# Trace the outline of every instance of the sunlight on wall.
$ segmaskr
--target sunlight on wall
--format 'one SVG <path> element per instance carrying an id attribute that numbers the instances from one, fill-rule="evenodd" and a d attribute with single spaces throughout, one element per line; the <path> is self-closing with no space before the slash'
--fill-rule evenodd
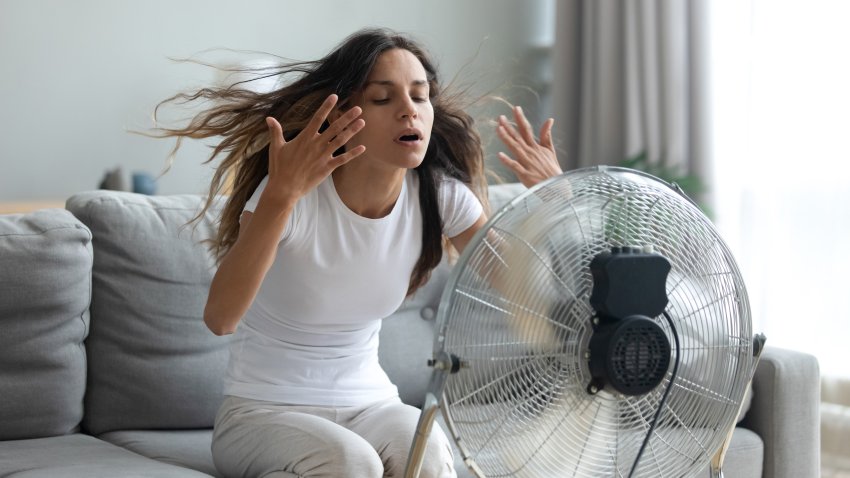
<path id="1" fill-rule="evenodd" d="M 765 332 L 771 345 L 805 351 L 818 356 L 823 375 L 850 377 L 850 349 L 845 344 L 850 335 L 850 316 L 846 304 L 850 250 L 846 245 L 850 236 L 850 155 L 846 143 L 850 105 L 850 64 L 846 59 L 846 45 L 850 44 L 850 32 L 844 26 L 850 15 L 850 3 L 840 0 L 787 1 L 753 0 L 746 2 L 724 0 L 712 3 L 715 188 L 718 226 L 731 245 L 747 282 L 756 330 Z"/>

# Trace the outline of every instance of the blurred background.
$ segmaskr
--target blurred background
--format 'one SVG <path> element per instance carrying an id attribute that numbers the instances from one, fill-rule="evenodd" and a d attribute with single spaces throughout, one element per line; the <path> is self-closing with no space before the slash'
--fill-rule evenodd
<path id="1" fill-rule="evenodd" d="M 539 102 L 526 100 L 540 90 L 541 66 L 554 40 L 554 1 L 475 0 L 460 2 L 445 0 L 424 2 L 385 0 L 355 2 L 344 0 L 311 2 L 271 0 L 253 0 L 238 4 L 222 0 L 153 0 L 145 2 L 98 0 L 0 0 L 0 92 L 0 138 L 0 201 L 64 199 L 74 192 L 96 188 L 107 170 L 120 167 L 127 178 L 135 171 L 159 176 L 173 142 L 129 134 L 128 130 L 146 130 L 153 126 L 151 115 L 157 103 L 179 92 L 208 85 L 221 85 L 226 79 L 219 71 L 198 65 L 175 62 L 171 58 L 195 58 L 231 67 L 262 66 L 272 58 L 258 54 L 228 52 L 223 49 L 263 52 L 296 60 L 319 59 L 352 32 L 367 26 L 383 26 L 411 34 L 430 48 L 447 83 L 459 73 L 481 93 L 500 91 L 529 106 L 533 114 Z M 187 144 L 170 171 L 156 181 L 159 194 L 204 192 L 212 170 L 200 164 L 209 152 L 205 144 Z M 167 110 L 164 119 L 175 119 L 178 112 Z M 482 127 L 492 136 L 492 128 Z"/>
<path id="2" fill-rule="evenodd" d="M 494 93 L 523 106 L 536 126 L 553 115 L 559 156 L 566 169 L 598 164 L 629 165 L 681 184 L 708 212 L 733 250 L 748 287 L 756 331 L 767 333 L 769 345 L 806 351 L 819 357 L 823 376 L 823 476 L 843 476 L 850 467 L 850 398 L 840 390 L 850 390 L 850 314 L 846 305 L 850 265 L 850 156 L 847 145 L 850 106 L 849 3 L 844 0 L 445 0 L 296 1 L 152 0 L 0 0 L 0 198 L 1 210 L 60 204 L 73 193 L 97 188 L 110 170 L 128 188 L 134 173 L 156 178 L 150 189 L 158 194 L 204 193 L 213 169 L 204 164 L 211 143 L 185 144 L 169 173 L 159 177 L 173 142 L 131 134 L 152 127 L 151 113 L 158 102 L 178 92 L 225 81 L 215 70 L 170 59 L 194 57 L 232 66 L 262 65 L 267 57 L 221 49 L 261 51 L 297 60 L 316 60 L 354 30 L 379 25 L 411 34 L 430 48 L 446 79 L 472 83 L 474 94 Z M 489 120 L 509 109 L 495 103 L 476 111 L 491 166 L 498 149 Z"/>

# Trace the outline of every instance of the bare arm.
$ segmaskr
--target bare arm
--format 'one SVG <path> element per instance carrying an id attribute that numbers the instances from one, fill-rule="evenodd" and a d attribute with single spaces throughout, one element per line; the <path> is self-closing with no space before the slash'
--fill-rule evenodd
<path id="1" fill-rule="evenodd" d="M 223 259 L 212 281 L 204 314 L 204 322 L 210 330 L 218 336 L 233 333 L 239 321 L 253 301 L 265 276 L 276 257 L 277 245 L 293 208 L 293 204 L 274 204 L 274 201 L 261 198 L 255 212 L 243 212 L 240 224 L 240 231 L 237 240 Z"/>
<path id="2" fill-rule="evenodd" d="M 487 220 L 487 216 L 483 212 L 473 225 L 461 233 L 454 237 L 450 238 L 451 243 L 459 253 L 462 253 L 477 231 L 483 227 Z"/>
<path id="3" fill-rule="evenodd" d="M 321 134 L 318 130 L 336 104 L 337 95 L 330 95 L 314 114 L 310 122 L 296 137 L 289 141 L 284 139 L 281 125 L 273 118 L 266 119 L 270 137 L 269 152 L 269 179 L 254 212 L 243 212 L 238 238 L 223 259 L 212 281 L 204 313 L 204 322 L 213 333 L 220 335 L 233 333 L 242 317 L 249 308 L 276 256 L 278 243 L 297 201 L 321 182 L 336 168 L 363 153 L 366 147 L 358 146 L 335 157 L 332 153 L 342 146 L 366 124 L 358 118 L 361 113 L 359 106 L 352 108 L 336 120 Z"/>

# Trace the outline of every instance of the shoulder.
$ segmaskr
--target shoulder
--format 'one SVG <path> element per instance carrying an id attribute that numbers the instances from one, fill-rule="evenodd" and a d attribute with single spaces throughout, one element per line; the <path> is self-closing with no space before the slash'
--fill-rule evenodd
<path id="1" fill-rule="evenodd" d="M 437 180 L 437 187 L 438 197 L 441 207 L 451 207 L 460 203 L 473 202 L 480 203 L 474 194 L 469 186 L 458 179 L 447 175 L 440 175 Z"/>
<path id="2" fill-rule="evenodd" d="M 483 206 L 467 184 L 453 177 L 443 175 L 437 182 L 438 195 L 438 205 L 443 223 L 444 233 L 449 237 L 453 237 L 464 231 L 478 220 L 483 213 Z"/>

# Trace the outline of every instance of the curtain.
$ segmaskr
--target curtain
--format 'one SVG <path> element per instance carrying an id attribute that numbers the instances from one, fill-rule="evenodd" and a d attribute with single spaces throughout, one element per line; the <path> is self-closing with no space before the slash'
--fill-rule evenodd
<path id="1" fill-rule="evenodd" d="M 712 58 L 714 162 L 716 181 L 717 224 L 735 253 L 747 285 L 754 318 L 754 328 L 766 334 L 770 345 L 805 351 L 818 357 L 822 375 L 821 432 L 822 473 L 823 477 L 850 476 L 850 348 L 846 347 L 850 331 L 846 303 L 850 250 L 846 245 L 850 230 L 850 156 L 847 146 L 847 112 L 850 108 L 850 62 L 846 61 L 850 34 L 845 25 L 850 17 L 850 3 L 845 0 L 728 0 L 711 5 Z"/>
<path id="2" fill-rule="evenodd" d="M 560 0 L 556 8 L 556 41 L 553 51 L 553 116 L 556 120 L 554 130 L 564 167 L 570 169 L 599 164 L 618 165 L 624 160 L 644 153 L 648 162 L 677 168 L 684 174 L 698 174 L 708 183 L 709 132 L 709 115 L 707 87 L 707 31 L 706 0 Z"/>

